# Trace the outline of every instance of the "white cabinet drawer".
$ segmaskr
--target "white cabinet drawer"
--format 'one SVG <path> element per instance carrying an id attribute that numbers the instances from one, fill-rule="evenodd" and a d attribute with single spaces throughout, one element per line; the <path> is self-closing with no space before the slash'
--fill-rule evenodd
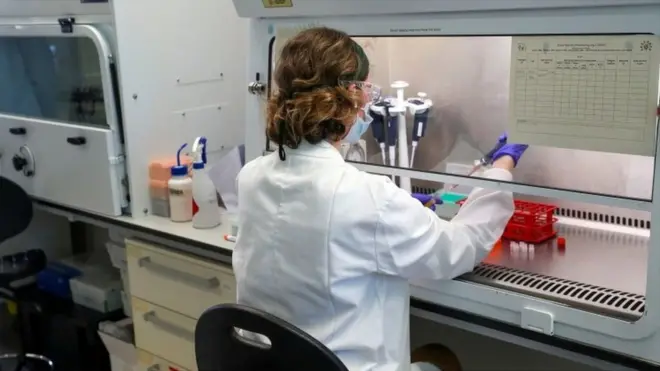
<path id="1" fill-rule="evenodd" d="M 138 359 L 137 370 L 140 371 L 189 371 L 189 370 L 158 357 L 144 350 L 138 349 Z"/>
<path id="2" fill-rule="evenodd" d="M 194 331 L 197 320 L 149 303 L 134 297 L 132 302 L 134 329 L 136 347 L 191 370 L 197 370 L 194 346 Z"/>
<path id="3" fill-rule="evenodd" d="M 230 269 L 161 248 L 152 246 L 142 242 L 127 239 L 127 257 L 131 295 L 155 304 L 197 319 L 208 308 L 219 304 L 235 302 L 236 292 L 234 277 Z"/>

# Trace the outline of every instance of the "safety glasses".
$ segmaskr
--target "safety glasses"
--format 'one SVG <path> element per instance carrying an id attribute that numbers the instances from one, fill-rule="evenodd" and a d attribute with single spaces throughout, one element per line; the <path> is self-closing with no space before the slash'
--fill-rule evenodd
<path id="1" fill-rule="evenodd" d="M 382 89 L 377 85 L 369 82 L 363 81 L 357 81 L 343 80 L 339 82 L 343 87 L 350 88 L 352 87 L 361 91 L 364 93 L 368 103 L 372 103 L 376 102 L 380 100 L 381 96 Z"/>

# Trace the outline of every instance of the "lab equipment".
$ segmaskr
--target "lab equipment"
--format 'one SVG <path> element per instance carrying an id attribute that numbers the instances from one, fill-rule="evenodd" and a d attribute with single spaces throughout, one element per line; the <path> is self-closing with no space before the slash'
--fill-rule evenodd
<path id="1" fill-rule="evenodd" d="M 408 144 L 406 118 L 407 108 L 407 102 L 405 99 L 405 90 L 409 85 L 407 82 L 399 80 L 392 83 L 390 87 L 396 90 L 396 100 L 393 101 L 393 106 L 390 110 L 390 112 L 396 113 L 397 122 L 396 135 L 398 146 L 398 158 L 399 166 L 405 168 L 409 166 Z M 409 177 L 399 177 L 399 186 L 406 191 L 411 192 L 411 183 Z"/>
<path id="2" fill-rule="evenodd" d="M 565 238 L 560 236 L 560 237 L 557 238 L 557 245 L 560 249 L 564 249 L 566 245 L 566 241 Z"/>
<path id="3" fill-rule="evenodd" d="M 474 166 L 472 170 L 467 174 L 470 176 L 483 167 L 491 164 L 495 160 L 494 155 L 507 144 L 507 137 L 505 133 L 499 137 L 497 144 L 482 157 L 476 161 Z M 516 161 L 514 158 L 514 162 Z"/>
<path id="4" fill-rule="evenodd" d="M 230 234 L 226 234 L 225 236 L 224 234 L 224 239 L 229 242 L 234 242 L 235 244 L 237 237 L 236 239 L 236 235 Z"/>
<path id="5" fill-rule="evenodd" d="M 522 155 L 528 147 L 527 145 L 519 144 L 507 144 L 507 135 L 505 133 L 500 136 L 496 145 L 484 155 L 480 159 L 476 160 L 472 169 L 468 172 L 467 176 L 472 176 L 483 168 L 492 164 L 496 160 L 506 155 L 510 156 L 516 165 Z M 454 190 L 459 184 L 454 184 L 449 187 L 448 191 Z M 437 192 L 443 193 L 447 191 L 443 189 Z"/>
<path id="6" fill-rule="evenodd" d="M 514 200 L 515 209 L 514 214 L 507 224 L 503 236 L 505 238 L 527 244 L 541 243 L 556 236 L 555 224 L 558 220 L 554 215 L 554 211 L 557 209 L 556 206 L 533 202 L 518 200 Z"/>
<path id="7" fill-rule="evenodd" d="M 590 264 L 588 270 L 572 253 L 550 262 L 541 253 L 553 240 L 535 244 L 534 260 L 522 265 L 504 260 L 495 265 L 485 264 L 460 280 L 437 286 L 413 285 L 412 294 L 423 302 L 451 303 L 452 310 L 463 311 L 568 340 L 616 353 L 619 360 L 644 359 L 649 364 L 660 363 L 660 354 L 651 350 L 660 347 L 660 291 L 656 289 L 660 278 L 660 235 L 649 211 L 658 207 L 650 196 L 660 182 L 655 180 L 654 158 L 538 147 L 516 170 L 516 179 L 526 184 L 496 183 L 432 173 L 441 170 L 449 155 L 440 144 L 453 147 L 454 162 L 465 162 L 477 157 L 473 149 L 486 153 L 499 133 L 503 132 L 511 110 L 508 97 L 518 94 L 528 100 L 530 113 L 543 112 L 556 103 L 540 102 L 551 94 L 542 85 L 551 82 L 570 96 L 559 95 L 559 103 L 569 112 L 580 109 L 580 98 L 570 98 L 571 90 L 581 89 L 581 71 L 564 64 L 542 76 L 525 73 L 510 74 L 512 49 L 521 48 L 542 74 L 549 65 L 540 63 L 540 55 L 524 45 L 512 44 L 511 37 L 475 37 L 475 27 L 486 34 L 518 35 L 523 27 L 526 35 L 542 35 L 565 32 L 566 27 L 582 36 L 593 34 L 659 34 L 660 3 L 648 0 L 605 0 L 588 4 L 578 1 L 542 1 L 513 6 L 505 1 L 470 3 L 455 1 L 434 2 L 420 1 L 393 2 L 374 15 L 371 0 L 359 0 L 334 11 L 337 1 L 328 0 L 313 5 L 300 4 L 284 9 L 264 9 L 259 2 L 234 1 L 239 15 L 253 18 L 250 62 L 267 70 L 269 35 L 267 25 L 276 28 L 307 24 L 312 20 L 357 35 L 381 37 L 383 48 L 375 53 L 379 70 L 370 77 L 376 81 L 391 81 L 390 72 L 418 87 L 433 80 L 429 95 L 443 98 L 442 118 L 432 114 L 426 135 L 416 152 L 415 165 L 425 172 L 369 165 L 356 165 L 359 169 L 385 175 L 418 177 L 413 184 L 446 183 L 500 189 L 557 206 L 557 230 L 577 248 L 583 249 L 579 256 L 592 256 L 599 264 Z M 593 74 L 595 95 L 609 95 L 598 79 L 617 74 L 618 61 Z M 529 90 L 510 90 L 509 76 L 538 84 Z M 594 115 L 615 116 L 616 103 L 594 110 Z M 256 97 L 251 106 L 250 121 L 260 122 Z M 626 271 L 626 280 L 611 279 L 613 271 Z M 265 148 L 256 146 L 248 151 L 260 156 Z M 263 136 L 255 124 L 251 128 L 263 144 Z M 446 313 L 441 306 L 428 305 L 426 309 Z M 648 39 L 656 51 L 657 37 Z M 580 222 L 587 222 L 595 228 L 579 227 Z M 363 16 L 369 16 L 369 24 L 357 20 Z M 443 37 L 447 29 L 452 29 L 452 37 Z M 617 234 L 610 231 L 620 228 L 625 231 Z M 434 31 L 439 23 L 447 26 Z M 623 66 L 624 75 L 632 70 Z"/>
<path id="8" fill-rule="evenodd" d="M 419 142 L 426 132 L 429 113 L 429 109 L 432 105 L 432 101 L 426 98 L 427 94 L 423 92 L 419 92 L 416 98 L 409 98 L 408 100 L 409 108 L 413 116 L 414 122 L 412 132 L 412 140 L 411 144 L 412 146 L 410 160 L 410 167 L 412 168 L 414 164 L 415 153 Z"/>
<path id="9" fill-rule="evenodd" d="M 217 192 L 213 183 L 210 178 L 205 166 L 207 161 L 206 150 L 207 139 L 204 137 L 197 137 L 193 143 L 192 152 L 194 159 L 192 166 L 192 195 L 197 208 L 193 215 L 193 227 L 199 229 L 208 229 L 216 227 L 221 224 L 220 211 L 218 204 Z"/>
<path id="10" fill-rule="evenodd" d="M 386 165 L 395 166 L 396 156 L 395 147 L 396 149 L 397 133 L 395 117 L 391 115 L 390 110 L 393 106 L 391 102 L 391 98 L 385 98 L 369 106 L 369 110 L 373 113 L 372 117 L 373 117 L 371 128 L 372 134 L 378 143 L 380 148 L 381 153 L 382 163 Z"/>
<path id="11" fill-rule="evenodd" d="M 516 241 L 522 246 L 526 247 L 528 243 L 540 243 L 555 237 L 557 233 L 555 225 L 558 220 L 553 214 L 557 208 L 556 206 L 528 201 L 514 200 L 514 213 L 508 222 L 503 234 L 503 237 L 509 240 Z M 465 201 L 464 199 L 458 202 L 462 206 Z"/>
<path id="12" fill-rule="evenodd" d="M 148 177 L 149 183 L 150 208 L 149 210 L 152 215 L 168 218 L 170 217 L 170 207 L 168 182 L 171 177 L 171 167 L 177 165 L 177 159 L 173 157 L 174 158 L 151 161 L 149 165 Z M 181 165 L 187 167 L 192 163 L 192 159 L 187 156 L 182 155 L 179 159 Z"/>
<path id="13" fill-rule="evenodd" d="M 395 81 L 390 86 L 396 90 L 396 97 L 389 97 L 381 99 L 370 106 L 369 110 L 375 114 L 371 127 L 373 135 L 380 147 L 382 162 L 391 166 L 396 166 L 398 158 L 398 166 L 405 168 L 412 167 L 416 149 L 420 140 L 425 134 L 427 125 L 429 110 L 433 104 L 431 100 L 426 98 L 426 93 L 420 92 L 416 98 L 405 99 L 405 88 L 409 86 L 406 81 Z M 409 158 L 406 117 L 409 110 L 412 114 L 414 122 L 412 134 L 412 151 Z M 399 177 L 399 186 L 411 193 L 411 186 L 409 177 Z"/>
<path id="14" fill-rule="evenodd" d="M 168 182 L 170 209 L 170 220 L 177 222 L 188 222 L 192 220 L 193 214 L 193 196 L 192 185 L 193 181 L 189 174 L 189 168 L 181 163 L 181 152 L 188 144 L 184 144 L 177 150 L 177 165 L 171 167 L 171 177 Z"/>

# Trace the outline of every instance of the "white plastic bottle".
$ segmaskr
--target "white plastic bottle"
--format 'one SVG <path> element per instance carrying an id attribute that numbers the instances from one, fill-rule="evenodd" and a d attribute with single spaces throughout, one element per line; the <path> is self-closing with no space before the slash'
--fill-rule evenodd
<path id="1" fill-rule="evenodd" d="M 210 229 L 220 225 L 221 221 L 216 189 L 205 168 L 206 158 L 206 138 L 202 137 L 198 137 L 193 145 L 192 151 L 195 157 L 193 164 L 192 189 L 193 198 L 199 209 L 193 214 L 193 227 L 199 229 Z"/>
<path id="2" fill-rule="evenodd" d="M 171 177 L 168 182 L 168 186 L 170 206 L 170 219 L 174 222 L 188 222 L 192 220 L 193 216 L 193 195 L 192 185 L 193 181 L 188 172 L 188 167 L 181 165 L 180 160 L 181 150 L 186 146 L 185 144 L 177 151 L 177 165 L 171 168 Z"/>

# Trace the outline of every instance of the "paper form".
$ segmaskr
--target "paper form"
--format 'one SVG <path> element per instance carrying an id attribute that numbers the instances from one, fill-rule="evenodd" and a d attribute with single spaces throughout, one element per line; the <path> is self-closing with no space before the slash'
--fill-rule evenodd
<path id="1" fill-rule="evenodd" d="M 512 37 L 508 133 L 510 142 L 556 147 L 652 156 L 655 152 L 655 133 L 658 99 L 658 73 L 660 44 L 658 36 L 598 36 Z"/>

